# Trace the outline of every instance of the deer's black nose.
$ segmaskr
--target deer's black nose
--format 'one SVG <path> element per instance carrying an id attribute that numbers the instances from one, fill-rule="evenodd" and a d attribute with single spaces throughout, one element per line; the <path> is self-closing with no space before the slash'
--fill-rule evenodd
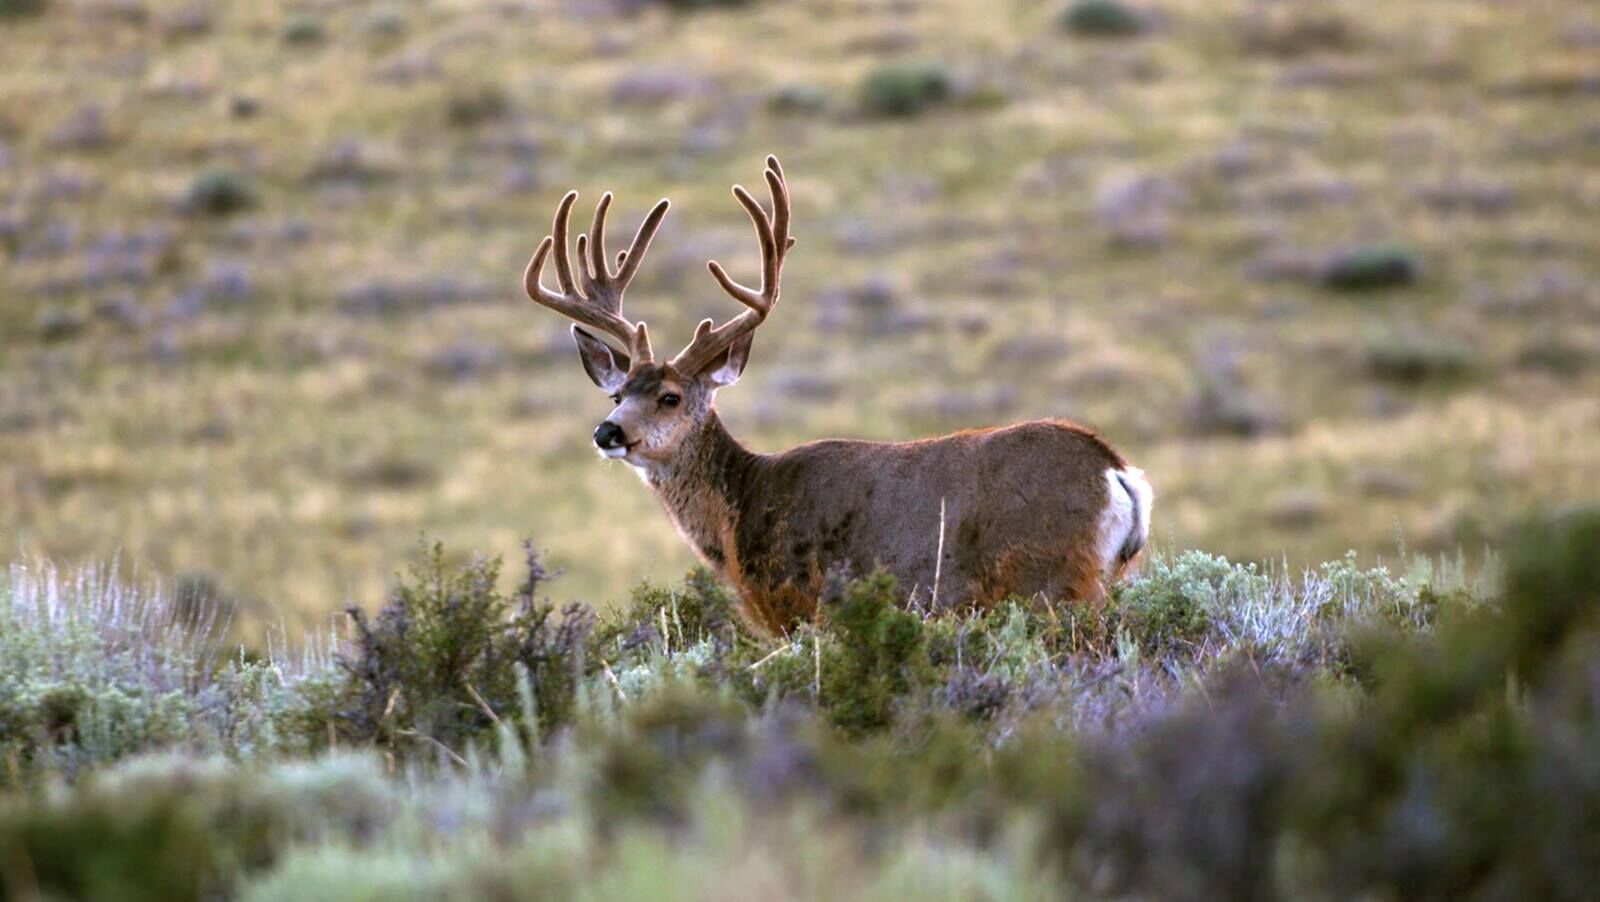
<path id="1" fill-rule="evenodd" d="M 625 434 L 623 428 L 608 420 L 601 423 L 595 430 L 593 438 L 597 447 L 602 450 L 608 450 L 625 446 Z"/>

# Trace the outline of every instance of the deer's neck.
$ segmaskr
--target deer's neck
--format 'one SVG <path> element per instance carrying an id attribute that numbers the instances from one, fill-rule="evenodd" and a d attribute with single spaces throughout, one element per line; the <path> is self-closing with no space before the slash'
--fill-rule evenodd
<path id="1" fill-rule="evenodd" d="M 699 430 L 686 439 L 672 464 L 651 470 L 646 479 L 678 529 L 704 561 L 725 577 L 740 509 L 758 474 L 761 456 L 746 449 L 730 434 L 713 410 Z"/>

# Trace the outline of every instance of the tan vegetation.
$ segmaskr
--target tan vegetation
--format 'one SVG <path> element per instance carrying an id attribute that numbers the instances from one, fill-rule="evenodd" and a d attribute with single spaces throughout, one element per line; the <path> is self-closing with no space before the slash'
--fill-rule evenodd
<path id="1" fill-rule="evenodd" d="M 607 406 L 578 371 L 564 327 L 522 297 L 519 272 L 565 187 L 618 191 L 628 217 L 667 194 L 675 209 L 630 297 L 631 309 L 675 342 L 728 304 L 703 275 L 705 259 L 744 260 L 749 226 L 723 192 L 769 150 L 782 155 L 808 236 L 786 262 L 787 309 L 760 338 L 762 366 L 721 399 L 730 427 L 761 451 L 828 434 L 889 439 L 1058 414 L 1095 426 L 1148 472 L 1159 493 L 1156 545 L 1300 562 L 1405 549 L 1476 552 L 1503 519 L 1531 505 L 1593 496 L 1600 481 L 1600 274 L 1595 212 L 1600 206 L 1600 22 L 1581 0 L 1527 4 L 1147 0 L 1130 34 L 1071 32 L 1058 2 L 772 2 L 689 10 L 642 2 L 358 4 L 54 0 L 0 21 L 0 539 L 63 561 L 120 556 L 139 570 L 186 575 L 244 603 L 245 623 L 322 619 L 339 597 L 374 600 L 424 527 L 452 547 L 508 552 L 532 534 L 566 573 L 557 596 L 614 597 L 643 577 L 676 572 L 690 557 L 624 467 L 595 460 L 588 437 Z"/>

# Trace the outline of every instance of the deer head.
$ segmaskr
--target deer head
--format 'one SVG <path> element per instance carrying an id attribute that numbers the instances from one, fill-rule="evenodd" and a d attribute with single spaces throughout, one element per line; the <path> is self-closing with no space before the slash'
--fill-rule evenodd
<path id="1" fill-rule="evenodd" d="M 602 456 L 622 459 L 644 471 L 669 463 L 711 413 L 716 392 L 736 382 L 747 364 L 754 334 L 778 300 L 781 265 L 794 239 L 788 235 L 791 205 L 779 161 L 769 155 L 764 175 L 773 201 L 770 215 L 744 187 L 735 184 L 733 194 L 752 219 L 760 245 L 762 272 L 760 286 L 752 289 L 733 280 L 718 262 L 708 261 L 708 270 L 718 284 L 748 309 L 718 326 L 709 319 L 700 322 L 689 345 L 664 364 L 654 360 L 645 323 L 628 321 L 622 314 L 623 296 L 670 204 L 663 198 L 647 215 L 628 249 L 617 254 L 616 271 L 608 267 L 604 229 L 612 194 L 604 193 L 597 206 L 589 233 L 576 236 L 579 265 L 576 279 L 568 252 L 568 219 L 578 193 L 569 191 L 558 206 L 551 235 L 542 240 L 525 271 L 524 285 L 531 299 L 576 321 L 572 331 L 585 370 L 594 383 L 610 395 L 616 409 L 597 426 L 593 439 Z M 550 290 L 542 282 L 543 267 L 553 247 L 558 290 Z M 589 327 L 616 342 L 615 346 L 583 327 Z"/>

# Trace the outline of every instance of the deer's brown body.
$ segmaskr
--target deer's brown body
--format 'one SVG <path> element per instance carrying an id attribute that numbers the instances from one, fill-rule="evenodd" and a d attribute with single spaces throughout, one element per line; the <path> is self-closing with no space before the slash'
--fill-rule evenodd
<path id="1" fill-rule="evenodd" d="M 775 160 L 769 157 L 767 177 L 775 207 L 770 218 L 741 187 L 734 190 L 756 224 L 764 265 L 760 290 L 737 285 L 713 262 L 712 275 L 750 310 L 719 328 L 703 322 L 689 348 L 663 365 L 653 361 L 646 328 L 621 318 L 621 296 L 667 206 L 658 203 L 612 275 L 602 246 L 608 195 L 602 199 L 590 236 L 578 236 L 581 283 L 574 280 L 566 253 L 566 220 L 574 195 L 569 194 L 558 211 L 554 236 L 540 245 L 524 279 L 531 297 L 628 345 L 625 355 L 576 326 L 574 332 L 589 376 L 613 396 L 618 408 L 596 430 L 595 441 L 605 456 L 624 460 L 638 470 L 696 554 L 738 590 L 750 625 L 779 632 L 812 617 L 825 577 L 837 567 L 861 573 L 883 566 L 915 595 L 943 607 L 984 605 L 1013 594 L 1098 599 L 1105 580 L 1117 577 L 1139 555 L 1148 534 L 1151 491 L 1142 474 L 1099 437 L 1074 423 L 1043 420 L 904 443 L 822 440 L 776 454 L 753 454 L 728 434 L 713 408 L 715 392 L 737 380 L 747 360 L 753 334 L 777 300 L 782 257 L 789 247 L 787 190 Z M 553 245 L 562 292 L 545 289 L 538 276 Z"/>
<path id="2" fill-rule="evenodd" d="M 1051 597 L 1096 598 L 1105 569 L 1097 554 L 1100 520 L 1111 490 L 1103 474 L 1126 467 L 1119 455 L 1095 435 L 1068 422 L 1039 421 L 904 443 L 823 440 L 767 456 L 742 448 L 714 416 L 686 444 L 680 463 L 645 475 L 677 527 L 705 562 L 740 591 L 749 619 L 771 631 L 811 618 L 825 575 L 836 566 L 861 574 L 881 566 L 897 577 L 902 587 L 939 606 L 984 605 L 1014 594 L 1045 593 Z"/>

